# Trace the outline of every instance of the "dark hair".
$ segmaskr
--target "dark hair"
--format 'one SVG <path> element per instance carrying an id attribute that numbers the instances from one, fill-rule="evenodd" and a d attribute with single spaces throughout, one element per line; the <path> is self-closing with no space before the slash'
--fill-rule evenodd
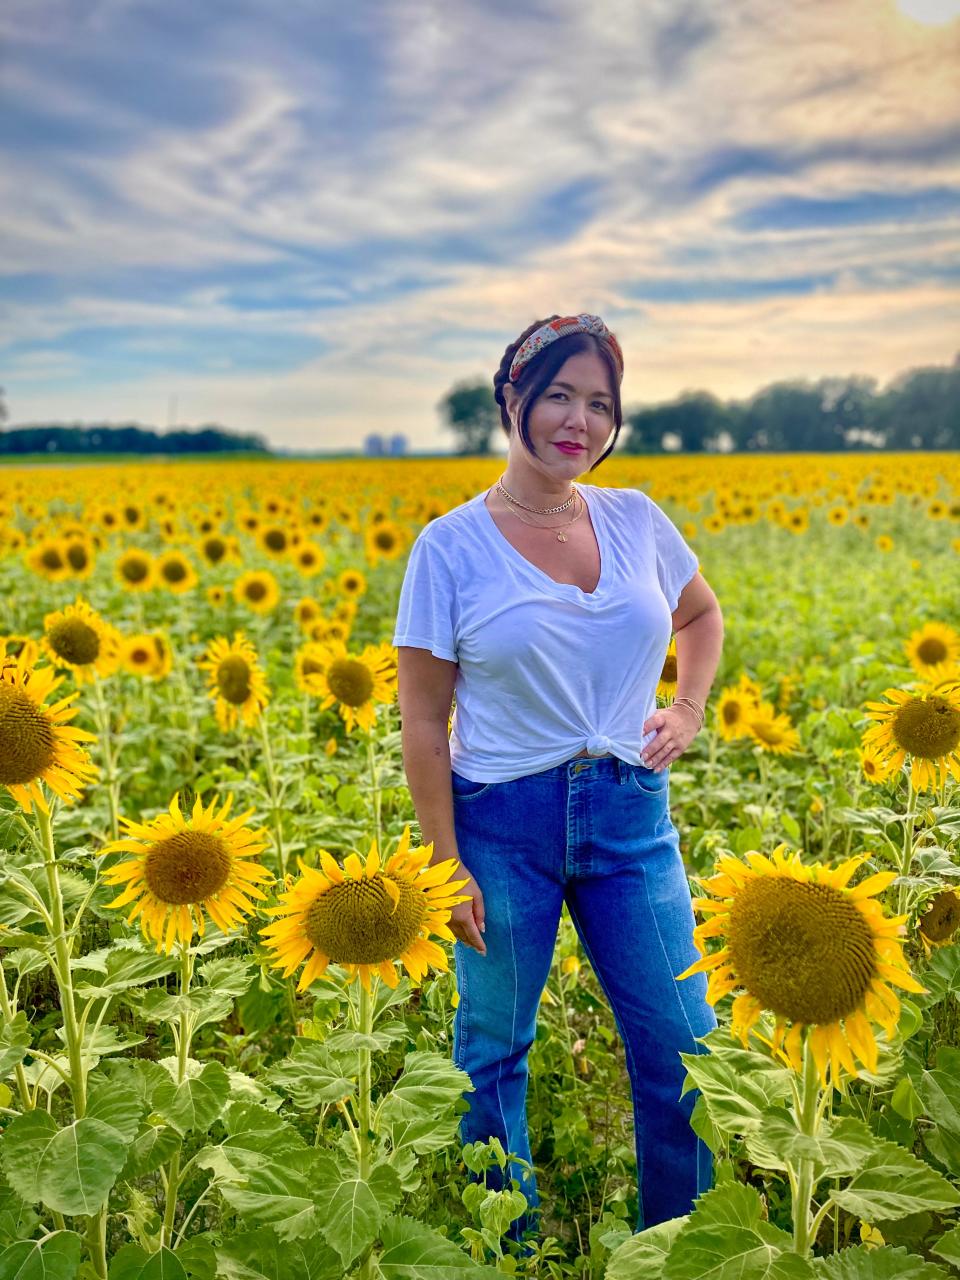
<path id="1" fill-rule="evenodd" d="M 608 447 L 589 469 L 593 470 L 611 453 L 617 441 L 622 424 L 619 371 L 610 349 L 594 334 L 579 332 L 559 338 L 541 350 L 522 367 L 515 384 L 520 406 L 519 431 L 522 442 L 529 452 L 536 456 L 528 431 L 528 418 L 534 403 L 554 379 L 562 366 L 570 357 L 585 352 L 593 352 L 599 355 L 608 369 L 612 391 L 615 428 L 614 436 Z M 506 407 L 503 389 L 509 380 L 509 370 L 516 352 L 526 339 L 540 327 L 561 317 L 554 315 L 534 322 L 507 347 L 493 381 L 495 400 L 499 407 L 503 429 L 509 436 L 512 426 Z"/>

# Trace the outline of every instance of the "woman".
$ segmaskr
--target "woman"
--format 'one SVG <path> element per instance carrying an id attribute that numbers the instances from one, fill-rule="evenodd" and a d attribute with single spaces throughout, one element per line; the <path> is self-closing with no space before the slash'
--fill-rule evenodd
<path id="1" fill-rule="evenodd" d="M 398 608 L 396 633 L 404 766 L 425 841 L 434 843 L 433 861 L 458 856 L 471 898 L 452 912 L 459 1000 L 455 1021 L 454 1059 L 475 1085 L 460 1127 L 463 1142 L 499 1138 L 507 1152 L 531 1161 L 526 1118 L 527 1061 L 564 901 L 613 1011 L 624 1042 L 633 1098 L 639 1185 L 638 1230 L 685 1213 L 711 1180 L 710 1154 L 688 1125 L 695 1094 L 680 1095 L 685 1073 L 679 1054 L 698 1052 L 697 1040 L 716 1025 L 702 976 L 677 983 L 675 977 L 696 958 L 690 892 L 669 810 L 667 768 L 693 742 L 719 660 L 724 629 L 718 603 L 676 527 L 642 491 L 573 484 L 609 455 L 621 427 L 622 354 L 616 338 L 596 315 L 539 320 L 507 348 L 493 384 L 509 441 L 506 471 L 496 485 L 425 526 L 411 550 Z M 657 711 L 655 693 L 672 629 L 676 634 L 678 695 L 669 707 Z M 537 1225 L 538 1196 L 533 1175 L 510 1163 L 531 1209 L 514 1230 Z M 448 718 L 455 690 L 456 706 L 448 742 Z"/>

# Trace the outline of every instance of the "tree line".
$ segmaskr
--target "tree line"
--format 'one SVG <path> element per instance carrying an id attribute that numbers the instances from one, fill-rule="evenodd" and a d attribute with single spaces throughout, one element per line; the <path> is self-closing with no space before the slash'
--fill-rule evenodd
<path id="1" fill-rule="evenodd" d="M 960 447 L 960 352 L 951 365 L 915 367 L 893 378 L 882 391 L 875 378 L 856 375 L 772 382 L 744 400 L 724 400 L 705 390 L 686 391 L 669 402 L 624 408 L 619 450 L 630 453 L 733 451 L 812 452 L 847 450 L 948 450 Z M 438 407 L 444 427 L 456 437 L 455 451 L 462 454 L 488 453 L 502 431 L 500 413 L 488 381 L 462 380 L 447 392 Z"/>

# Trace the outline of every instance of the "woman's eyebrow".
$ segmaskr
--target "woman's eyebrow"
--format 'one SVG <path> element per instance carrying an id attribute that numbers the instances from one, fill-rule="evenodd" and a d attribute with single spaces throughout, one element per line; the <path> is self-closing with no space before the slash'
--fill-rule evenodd
<path id="1" fill-rule="evenodd" d="M 562 381 L 556 381 L 550 385 L 565 388 L 563 389 L 576 392 L 576 387 Z M 612 395 L 608 392 L 600 390 L 589 393 L 593 396 L 602 396 L 612 400 Z"/>

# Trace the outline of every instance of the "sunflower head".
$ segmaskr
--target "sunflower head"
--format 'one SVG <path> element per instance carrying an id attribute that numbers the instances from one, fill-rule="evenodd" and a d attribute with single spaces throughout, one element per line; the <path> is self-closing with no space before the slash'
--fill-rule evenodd
<path id="1" fill-rule="evenodd" d="M 116 573 L 121 585 L 126 589 L 132 591 L 147 591 L 153 586 L 155 578 L 155 568 L 153 559 L 149 554 L 137 548 L 131 548 L 121 554 L 116 563 Z"/>
<path id="2" fill-rule="evenodd" d="M 920 934 L 925 942 L 934 946 L 942 946 L 948 944 L 955 936 L 960 928 L 960 894 L 955 890 L 943 890 L 934 896 L 919 923 Z"/>
<path id="3" fill-rule="evenodd" d="M 254 571 L 241 574 L 234 584 L 234 599 L 257 614 L 269 614 L 276 606 L 280 597 L 279 586 L 273 574 L 266 570 Z"/>
<path id="4" fill-rule="evenodd" d="M 907 757 L 911 757 L 911 785 L 919 791 L 945 784 L 948 774 L 960 782 L 960 691 L 954 682 L 948 680 L 913 691 L 887 689 L 883 695 L 890 702 L 867 702 L 867 716 L 878 722 L 863 734 L 862 745 L 876 750 L 888 761 L 891 771 L 899 770 Z"/>
<path id="5" fill-rule="evenodd" d="M 349 732 L 358 724 L 367 731 L 372 729 L 376 721 L 375 702 L 388 703 L 393 702 L 396 680 L 396 663 L 389 646 L 368 644 L 361 654 L 349 654 L 342 641 L 329 640 L 324 646 L 327 651 L 323 658 L 324 670 L 316 675 L 320 691 L 325 696 L 320 708 L 325 709 L 336 704 Z"/>
<path id="6" fill-rule="evenodd" d="M 107 623 L 79 596 L 75 603 L 45 616 L 44 648 L 54 665 L 71 669 L 78 684 L 95 675 L 104 676 L 114 673 L 120 661 L 121 638 L 119 632 Z"/>
<path id="7" fill-rule="evenodd" d="M 246 725 L 254 724 L 270 698 L 255 647 L 238 631 L 231 642 L 224 637 L 216 637 L 209 645 L 199 666 L 209 674 L 209 696 L 216 699 L 216 715 L 219 727 L 225 731 L 233 728 L 240 719 Z"/>
<path id="8" fill-rule="evenodd" d="M 912 633 L 903 646 L 909 662 L 918 675 L 925 678 L 936 678 L 960 662 L 960 633 L 943 623 L 930 622 Z"/>
<path id="9" fill-rule="evenodd" d="M 176 794 L 166 812 L 144 824 L 121 818 L 124 837 L 105 846 L 102 854 L 125 853 L 126 859 L 102 872 L 105 883 L 125 886 L 117 898 L 106 905 L 113 908 L 131 907 L 127 920 L 139 919 L 143 936 L 156 942 L 158 951 L 170 952 L 176 940 L 189 944 L 195 930 L 203 936 L 206 913 L 225 934 L 231 931 L 254 909 L 250 899 L 264 899 L 266 895 L 259 886 L 272 879 L 271 873 L 252 860 L 267 846 L 266 832 L 248 827 L 253 809 L 228 822 L 232 796 L 221 806 L 215 797 L 206 809 L 198 796 L 189 819 L 184 817 Z"/>
<path id="10" fill-rule="evenodd" d="M 368 991 L 371 976 L 378 976 L 393 989 L 400 980 L 394 964 L 400 962 L 414 981 L 419 982 L 430 966 L 442 971 L 448 969 L 445 953 L 428 935 L 455 940 L 447 924 L 451 908 L 468 898 L 455 892 L 468 881 L 449 879 L 460 865 L 454 858 L 429 865 L 433 846 L 409 849 L 409 828 L 405 828 L 396 850 L 383 865 L 375 841 L 371 845 L 365 863 L 355 853 L 346 857 L 342 869 L 327 851 L 320 850 L 316 869 L 299 860 L 301 878 L 281 894 L 279 904 L 266 912 L 279 918 L 261 932 L 273 954 L 271 964 L 289 976 L 306 960 L 297 988 L 302 991 L 326 971 L 331 962 L 344 966 L 350 981 L 358 977 Z"/>
<path id="11" fill-rule="evenodd" d="M 891 986 L 922 992 L 905 963 L 900 938 L 907 917 L 887 917 L 875 898 L 897 877 L 895 872 L 876 873 L 850 889 L 849 882 L 868 855 L 856 855 L 834 869 L 822 864 L 807 864 L 781 844 L 770 857 L 751 851 L 743 861 L 728 855 L 720 858 L 714 876 L 701 882 L 712 896 L 695 900 L 695 907 L 708 918 L 694 930 L 694 944 L 704 953 L 707 938 L 721 938 L 723 947 L 693 963 L 679 978 L 710 972 L 706 998 L 712 1003 L 739 989 L 732 1011 L 732 1028 L 746 1046 L 750 1032 L 766 1010 L 776 1019 L 772 1047 L 782 1059 L 799 1071 L 803 1039 L 808 1034 L 823 1085 L 843 1072 L 858 1075 L 857 1058 L 871 1073 L 877 1069 L 877 1046 L 871 1023 L 878 1023 L 893 1037 L 901 1006 Z"/>

